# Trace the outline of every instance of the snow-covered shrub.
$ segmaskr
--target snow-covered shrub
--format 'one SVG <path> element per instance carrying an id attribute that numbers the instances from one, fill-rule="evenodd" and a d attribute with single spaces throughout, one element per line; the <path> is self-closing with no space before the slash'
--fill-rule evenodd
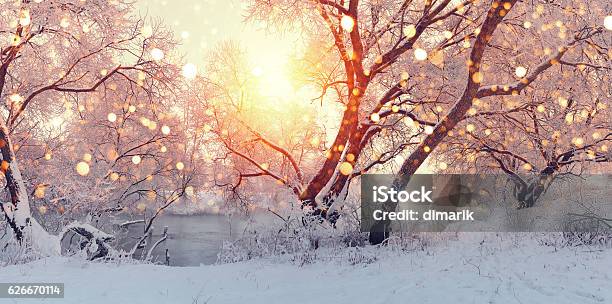
<path id="1" fill-rule="evenodd" d="M 378 260 L 377 255 L 374 255 L 369 252 L 365 251 L 359 247 L 355 247 L 353 250 L 349 250 L 347 251 L 348 257 L 348 262 L 352 265 L 366 264 L 370 264 Z"/>
<path id="2" fill-rule="evenodd" d="M 367 234 L 357 230 L 344 230 L 342 235 L 341 237 L 343 242 L 345 246 L 350 247 L 363 247 L 368 244 L 368 241 Z"/>
<path id="3" fill-rule="evenodd" d="M 41 253 L 40 247 L 31 244 L 35 234 L 28 233 L 21 243 L 15 236 L 14 231 L 6 221 L 0 221 L 0 266 L 5 265 L 23 264 L 24 263 L 30 262 L 45 256 L 45 254 Z M 28 231 L 31 232 L 31 227 L 27 227 Z"/>
<path id="4" fill-rule="evenodd" d="M 612 231 L 605 232 L 601 231 L 599 232 L 567 232 L 563 233 L 563 240 L 567 246 L 608 246 L 612 245 Z"/>
<path id="5" fill-rule="evenodd" d="M 612 245 L 612 220 L 600 216 L 593 211 L 583 214 L 572 214 L 568 216 L 566 224 L 566 231 L 562 234 L 564 243 L 568 246 L 608 246 Z"/>
<path id="6" fill-rule="evenodd" d="M 593 219 L 585 220 L 583 219 L 568 225 L 566 231 L 557 233 L 547 233 L 542 237 L 538 239 L 539 243 L 546 246 L 563 247 L 590 246 L 605 247 L 612 246 L 612 227 L 606 225 L 599 219 L 595 218 Z"/>
<path id="7" fill-rule="evenodd" d="M 219 254 L 218 259 L 218 263 L 227 263 L 243 261 L 258 258 L 291 254 L 303 253 L 315 250 L 321 246 L 325 239 L 332 236 L 328 233 L 333 229 L 327 229 L 322 227 L 323 223 L 302 220 L 296 216 L 292 217 L 288 216 L 282 224 L 278 225 L 251 227 L 247 229 L 242 237 L 234 241 L 228 241 L 224 243 Z"/>
<path id="8" fill-rule="evenodd" d="M 276 261 L 284 261 L 300 265 L 304 265 L 322 261 L 330 261 L 352 265 L 356 264 L 371 263 L 377 260 L 377 256 L 382 252 L 397 254 L 413 251 L 424 251 L 431 243 L 438 243 L 456 239 L 457 235 L 453 233 L 409 233 L 405 232 L 395 234 L 381 245 L 370 246 L 367 240 L 367 233 L 360 231 L 358 218 L 344 214 L 334 227 L 321 220 L 303 217 L 298 211 L 286 216 L 278 215 L 282 220 L 262 226 L 248 227 L 240 239 L 224 242 L 218 256 L 217 263 L 231 263 L 263 258 L 272 258 Z"/>
<path id="9" fill-rule="evenodd" d="M 41 257 L 40 255 L 35 252 L 31 250 L 31 248 L 22 244 L 18 243 L 16 239 L 12 236 L 12 231 L 8 225 L 5 221 L 0 221 L 0 266 L 5 266 L 10 265 L 21 264 L 33 261 Z"/>
<path id="10" fill-rule="evenodd" d="M 612 246 L 612 227 L 605 224 L 608 223 L 599 218 L 595 218 L 587 220 L 580 220 L 564 232 L 556 233 L 548 233 L 546 234 L 538 240 L 540 244 L 547 246 L 562 247 L 590 246 L 603 247 L 608 247 Z"/>

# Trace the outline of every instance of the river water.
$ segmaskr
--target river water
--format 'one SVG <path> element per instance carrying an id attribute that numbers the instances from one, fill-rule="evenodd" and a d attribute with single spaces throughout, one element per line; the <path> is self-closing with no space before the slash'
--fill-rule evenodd
<path id="1" fill-rule="evenodd" d="M 169 253 L 171 266 L 197 266 L 201 264 L 212 264 L 216 262 L 219 251 L 224 241 L 231 241 L 241 236 L 247 224 L 247 219 L 243 217 L 203 214 L 199 215 L 177 215 L 165 214 L 156 219 L 154 226 L 153 242 L 157 241 L 162 234 L 164 226 L 168 226 L 168 239 L 153 251 L 153 257 L 158 256 L 155 260 L 163 263 L 166 249 Z M 127 235 L 122 240 L 122 247 L 129 248 L 136 238 L 142 235 L 142 224 L 131 225 Z"/>

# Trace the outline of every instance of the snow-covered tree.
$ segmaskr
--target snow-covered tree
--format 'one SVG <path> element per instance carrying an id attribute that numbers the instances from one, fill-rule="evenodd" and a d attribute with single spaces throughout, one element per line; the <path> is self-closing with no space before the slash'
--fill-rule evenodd
<path id="1" fill-rule="evenodd" d="M 208 164 L 213 172 L 210 176 L 210 184 L 223 189 L 226 198 L 230 201 L 237 201 L 241 207 L 248 207 L 255 193 L 274 193 L 279 191 L 277 186 L 282 184 L 291 195 L 299 195 L 306 174 L 310 174 L 313 162 L 321 160 L 325 135 L 320 118 L 313 111 L 316 107 L 300 102 L 285 102 L 262 94 L 260 88 L 262 80 L 258 76 L 257 67 L 248 61 L 245 51 L 239 44 L 232 42 L 224 42 L 211 52 L 207 58 L 210 63 L 206 70 L 205 86 L 211 96 L 199 100 L 200 109 L 195 115 L 206 133 L 210 135 L 206 150 L 208 154 Z M 269 177 L 271 180 L 263 180 L 257 177 Z M 256 199 L 260 200 L 263 196 L 259 195 Z"/>
<path id="2" fill-rule="evenodd" d="M 59 254 L 61 238 L 68 230 L 92 237 L 104 234 L 90 225 L 69 224 L 56 236 L 49 233 L 32 214 L 30 192 L 35 199 L 53 203 L 40 205 L 39 212 L 44 213 L 53 210 L 61 214 L 67 211 L 86 211 L 91 215 L 110 210 L 129 207 L 127 202 L 152 191 L 167 201 L 184 192 L 186 184 L 175 180 L 180 176 L 171 171 L 187 167 L 173 150 L 183 138 L 175 136 L 180 121 L 172 117 L 168 100 L 179 72 L 167 60 L 175 45 L 170 34 L 159 25 L 147 23 L 136 15 L 131 1 L 13 1 L 0 4 L 2 23 L 2 58 L 0 69 L 0 99 L 6 101 L 0 125 L 2 167 L 8 190 L 8 201 L 2 204 L 4 215 L 17 240 L 32 247 L 41 254 Z M 153 185 L 160 180 L 177 186 L 163 189 Z"/>
<path id="3" fill-rule="evenodd" d="M 520 62 L 534 55 L 525 51 L 526 47 L 519 38 L 509 44 L 515 51 L 516 64 L 507 66 L 507 73 L 501 75 L 499 83 L 508 83 L 499 88 L 510 92 L 497 103 L 488 102 L 488 94 L 483 94 L 473 112 L 463 122 L 460 130 L 448 138 L 443 155 L 451 162 L 443 166 L 454 172 L 468 171 L 473 172 L 504 172 L 516 184 L 514 193 L 521 207 L 532 207 L 557 176 L 569 174 L 600 173 L 610 169 L 611 156 L 609 147 L 612 137 L 609 102 L 611 92 L 610 77 L 611 68 L 609 54 L 601 51 L 608 48 L 609 38 L 599 34 L 601 29 L 587 27 L 579 14 L 566 21 L 555 21 L 555 27 L 541 33 L 566 37 L 570 31 L 574 33 L 565 45 L 560 46 L 553 52 L 554 45 L 543 44 L 536 49 L 535 53 L 548 53 L 551 58 L 537 66 L 522 66 Z M 546 68 L 550 69 L 536 82 L 530 81 Z M 539 22 L 533 26 L 543 28 L 551 25 Z M 496 63 L 502 70 L 508 63 L 501 61 Z"/>
<path id="4" fill-rule="evenodd" d="M 435 150 L 447 150 L 446 139 L 462 131 L 454 129 L 467 117 L 477 116 L 484 121 L 497 121 L 517 106 L 503 108 L 500 113 L 493 111 L 506 100 L 512 100 L 514 104 L 528 96 L 554 95 L 558 88 L 558 78 L 567 73 L 566 83 L 574 77 L 582 78 L 600 65 L 606 66 L 603 76 L 609 65 L 609 34 L 603 26 L 606 4 L 578 1 L 536 2 L 470 0 L 462 1 L 441 0 L 435 1 L 354 0 L 270 1 L 254 0 L 249 8 L 249 19 L 268 23 L 271 28 L 298 27 L 307 38 L 302 74 L 308 82 L 319 86 L 321 102 L 341 103 L 342 107 L 329 137 L 334 139 L 326 144 L 325 158 L 317 163 L 313 174 L 309 174 L 296 186 L 299 200 L 315 214 L 334 220 L 346 197 L 351 180 L 365 172 L 372 172 L 387 165 L 398 177 L 395 187 L 401 187 L 405 177 L 414 174 Z M 275 143 L 267 149 L 278 152 L 278 159 L 288 158 L 286 145 Z M 250 126 L 259 134 L 269 126 Z M 583 89 L 595 85 L 596 79 L 590 79 Z M 372 235 L 372 242 L 381 242 L 381 235 Z M 263 160 L 249 161 L 256 169 Z M 248 156 L 229 150 L 237 156 L 249 160 Z M 272 175 L 277 181 L 284 176 Z M 600 95 L 602 101 L 610 96 Z M 298 180 L 296 171 L 293 180 Z"/>

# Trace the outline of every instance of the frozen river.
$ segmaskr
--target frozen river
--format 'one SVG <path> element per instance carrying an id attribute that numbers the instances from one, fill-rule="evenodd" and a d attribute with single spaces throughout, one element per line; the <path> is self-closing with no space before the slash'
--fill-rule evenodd
<path id="1" fill-rule="evenodd" d="M 160 235 L 163 231 L 163 226 L 168 226 L 168 239 L 153 252 L 155 256 L 159 256 L 162 262 L 166 248 L 169 249 L 170 261 L 170 266 L 196 266 L 202 264 L 213 264 L 217 259 L 218 252 L 224 241 L 230 240 L 234 240 L 242 234 L 247 222 L 246 218 L 234 216 L 230 219 L 228 216 L 203 214 L 201 215 L 170 215 L 166 214 L 158 218 L 154 224 L 154 233 L 153 242 L 159 239 Z M 127 241 L 125 238 L 121 241 L 127 249 L 134 239 L 142 235 L 142 225 L 139 224 L 131 226 L 127 238 L 131 241 Z"/>

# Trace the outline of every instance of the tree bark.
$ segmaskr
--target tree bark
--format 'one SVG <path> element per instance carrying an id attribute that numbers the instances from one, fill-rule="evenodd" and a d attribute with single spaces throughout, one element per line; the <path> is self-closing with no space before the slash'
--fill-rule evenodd
<path id="1" fill-rule="evenodd" d="M 523 184 L 517 183 L 515 186 L 515 190 L 514 195 L 517 200 L 519 204 L 517 209 L 528 208 L 533 207 L 538 200 L 546 191 L 552 182 L 555 177 L 550 173 L 540 173 L 537 177 L 532 180 L 529 184 Z"/>
<path id="2" fill-rule="evenodd" d="M 7 203 L 3 203 L 2 207 L 5 217 L 17 240 L 20 244 L 28 246 L 32 248 L 37 252 L 44 255 L 49 255 L 60 254 L 60 244 L 56 237 L 49 234 L 31 214 L 30 206 L 26 187 L 20 172 L 11 141 L 9 131 L 3 119 L 0 119 L 0 150 L 2 157 L 0 168 L 6 179 L 6 186 L 9 192 L 11 201 Z"/>
<path id="3" fill-rule="evenodd" d="M 455 103 L 450 111 L 434 128 L 433 132 L 425 138 L 417 148 L 403 163 L 393 183 L 392 187 L 399 190 L 406 186 L 410 178 L 422 164 L 433 150 L 445 139 L 449 131 L 453 129 L 464 117 L 467 112 L 472 106 L 473 101 L 477 96 L 478 91 L 481 85 L 482 77 L 476 73 L 480 73 L 480 65 L 486 48 L 493 34 L 497 27 L 508 13 L 509 10 L 505 9 L 499 2 L 494 0 L 497 5 L 492 5 L 482 26 L 470 54 L 466 88 L 459 100 Z M 391 231 L 389 223 L 378 222 L 374 225 L 370 231 L 369 241 L 373 244 L 381 244 L 388 236 Z M 395 210 L 397 204 L 391 203 L 383 207 L 389 211 Z M 516 0 L 506 1 L 514 6 Z"/>

